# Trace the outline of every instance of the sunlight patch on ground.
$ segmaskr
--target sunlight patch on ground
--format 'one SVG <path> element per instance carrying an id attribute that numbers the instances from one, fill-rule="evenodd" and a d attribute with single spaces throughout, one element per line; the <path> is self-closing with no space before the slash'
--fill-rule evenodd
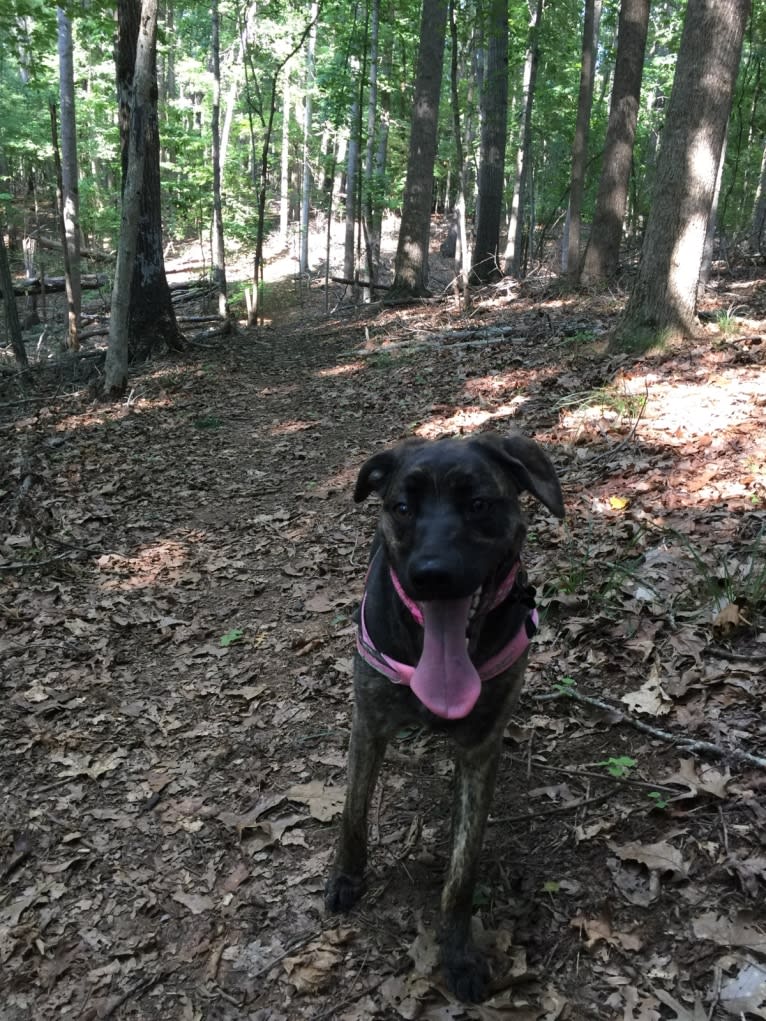
<path id="1" fill-rule="evenodd" d="M 290 420 L 281 423 L 273 427 L 268 435 L 277 436 L 289 435 L 318 428 L 324 424 L 320 421 Z"/>
<path id="2" fill-rule="evenodd" d="M 364 370 L 365 366 L 362 362 L 358 361 L 320 370 L 316 374 L 318 378 L 329 378 L 355 374 Z"/>
<path id="3" fill-rule="evenodd" d="M 99 570 L 104 576 L 100 587 L 107 591 L 128 591 L 145 588 L 159 583 L 166 585 L 175 585 L 181 582 L 189 555 L 187 546 L 179 542 L 169 540 L 145 547 L 130 557 L 112 553 L 102 555 L 96 562 Z"/>
<path id="4" fill-rule="evenodd" d="M 447 436 L 466 431 L 470 432 L 489 422 L 510 419 L 516 415 L 518 410 L 528 398 L 524 396 L 519 396 L 510 403 L 504 404 L 492 410 L 488 410 L 476 408 L 464 408 L 452 415 L 435 415 L 415 430 L 415 435 L 422 438 L 431 439 Z"/>

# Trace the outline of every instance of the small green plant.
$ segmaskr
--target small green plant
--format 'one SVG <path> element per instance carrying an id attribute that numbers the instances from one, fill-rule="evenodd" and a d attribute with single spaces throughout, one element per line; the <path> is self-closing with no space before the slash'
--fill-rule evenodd
<path id="1" fill-rule="evenodd" d="M 555 894 L 559 892 L 560 888 L 560 882 L 552 880 L 544 881 L 543 888 L 543 892 L 550 894 Z"/>
<path id="2" fill-rule="evenodd" d="M 734 333 L 739 329 L 739 325 L 735 315 L 738 306 L 730 306 L 726 311 L 722 311 L 718 313 L 716 320 L 718 328 L 723 335 L 728 336 Z"/>
<path id="3" fill-rule="evenodd" d="M 242 639 L 244 634 L 242 630 L 238 628 L 233 628 L 221 636 L 219 643 L 221 647 L 226 648 Z"/>
<path id="4" fill-rule="evenodd" d="M 653 803 L 653 807 L 661 810 L 666 808 L 669 802 L 667 798 L 659 791 L 650 791 L 647 796 Z"/>
<path id="5" fill-rule="evenodd" d="M 554 685 L 554 690 L 559 694 L 568 694 L 575 688 L 576 682 L 574 678 L 568 676 L 564 677 Z"/>
<path id="6" fill-rule="evenodd" d="M 605 767 L 610 774 L 616 778 L 626 778 L 637 764 L 638 761 L 629 756 L 609 757 L 595 764 L 599 766 Z"/>

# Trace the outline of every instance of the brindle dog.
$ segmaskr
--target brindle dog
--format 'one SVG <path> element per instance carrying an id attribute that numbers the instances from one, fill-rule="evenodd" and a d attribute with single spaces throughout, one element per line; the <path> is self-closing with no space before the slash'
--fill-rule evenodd
<path id="1" fill-rule="evenodd" d="M 537 621 L 533 597 L 519 560 L 526 532 L 518 495 L 527 490 L 560 519 L 564 516 L 563 497 L 553 464 L 535 442 L 518 434 L 504 437 L 489 433 L 462 440 L 408 441 L 373 456 L 361 468 L 353 496 L 360 503 L 374 491 L 382 497 L 382 514 L 372 550 L 360 619 L 354 679 L 355 703 L 348 762 L 348 787 L 336 856 L 326 887 L 325 902 L 330 911 L 348 911 L 360 895 L 366 862 L 368 807 L 389 737 L 405 723 L 415 721 L 449 734 L 454 743 L 455 765 L 451 854 L 442 896 L 442 963 L 448 984 L 459 999 L 477 1002 L 488 994 L 490 969 L 470 940 L 472 902 L 485 825 L 492 798 L 504 729 L 522 686 L 529 641 Z"/>

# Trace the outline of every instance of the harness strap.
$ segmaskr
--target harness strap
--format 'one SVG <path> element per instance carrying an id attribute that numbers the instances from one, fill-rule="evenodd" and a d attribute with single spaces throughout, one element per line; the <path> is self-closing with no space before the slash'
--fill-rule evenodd
<path id="1" fill-rule="evenodd" d="M 367 593 L 365 589 L 361 606 L 356 643 L 358 653 L 369 665 L 395 683 L 408 686 L 415 671 L 415 666 L 398 661 L 377 649 L 368 632 L 365 617 Z M 526 652 L 537 629 L 539 620 L 536 608 L 532 607 L 518 630 L 501 649 L 482 665 L 476 667 L 481 681 L 492 679 L 511 667 Z M 515 583 L 521 564 L 517 561 L 497 591 L 489 609 L 494 609 L 507 599 Z M 391 568 L 390 575 L 397 594 L 419 625 L 423 627 L 423 615 L 418 605 L 406 595 L 395 572 Z"/>

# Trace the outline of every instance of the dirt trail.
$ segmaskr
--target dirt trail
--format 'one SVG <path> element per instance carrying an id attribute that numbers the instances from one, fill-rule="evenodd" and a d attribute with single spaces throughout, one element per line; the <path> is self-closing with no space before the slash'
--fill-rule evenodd
<path id="1" fill-rule="evenodd" d="M 732 754 L 764 755 L 765 574 L 759 537 L 766 521 L 766 376 L 760 323 L 695 349 L 635 362 L 607 357 L 598 341 L 615 308 L 549 298 L 493 298 L 467 318 L 449 303 L 326 320 L 299 309 L 264 331 L 143 372 L 128 406 L 104 407 L 82 395 L 4 409 L 0 424 L 3 472 L 0 592 L 2 684 L 0 764 L 0 1019 L 154 1019 L 440 1018 L 597 1019 L 722 1018 L 762 1007 L 763 769 Z M 478 924 L 499 981 L 493 1007 L 466 1008 L 450 1001 L 432 970 L 435 913 L 448 838 L 449 760 L 439 739 L 409 732 L 391 752 L 374 817 L 370 884 L 362 906 L 345 921 L 324 917 L 321 894 L 344 779 L 353 623 L 376 508 L 355 508 L 349 496 L 357 468 L 371 451 L 402 436 L 491 428 L 521 428 L 548 444 L 564 480 L 570 520 L 563 528 L 531 506 L 529 565 L 545 614 L 517 724 L 510 730 L 477 899 Z M 567 696 L 566 680 L 658 730 L 715 743 L 729 758 L 695 755 Z M 511 339 L 481 347 L 384 347 L 512 320 L 519 328 Z M 284 312 L 296 304 L 289 286 L 273 300 Z"/>

